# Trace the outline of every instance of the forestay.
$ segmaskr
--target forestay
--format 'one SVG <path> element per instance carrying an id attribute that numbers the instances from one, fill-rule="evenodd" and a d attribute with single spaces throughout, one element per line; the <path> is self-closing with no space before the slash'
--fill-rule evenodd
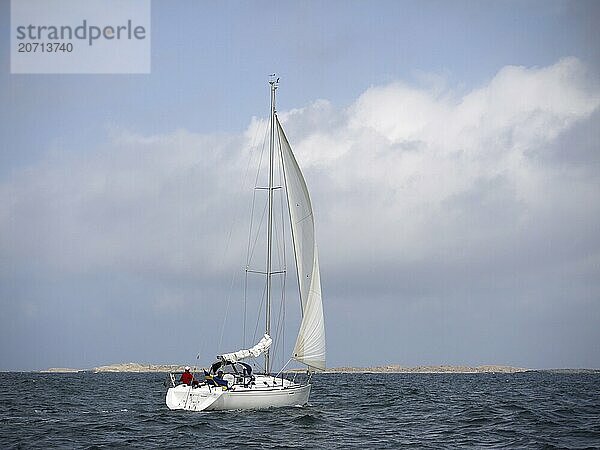
<path id="1" fill-rule="evenodd" d="M 309 193 L 304 179 L 278 118 L 276 118 L 286 185 L 297 271 L 300 291 L 302 311 L 302 320 L 293 353 L 294 359 L 316 369 L 325 370 L 325 333 L 318 258 L 315 238 L 313 213 Z"/>

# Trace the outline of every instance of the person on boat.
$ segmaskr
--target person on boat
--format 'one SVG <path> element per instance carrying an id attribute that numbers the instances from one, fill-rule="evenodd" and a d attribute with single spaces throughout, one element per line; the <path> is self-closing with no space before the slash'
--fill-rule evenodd
<path id="1" fill-rule="evenodd" d="M 185 370 L 185 371 L 181 376 L 179 381 L 185 384 L 190 385 L 191 385 L 194 380 L 194 376 L 190 373 L 190 367 L 186 365 Z"/>
<path id="2" fill-rule="evenodd" d="M 245 363 L 240 363 L 243 369 L 242 370 L 242 376 L 244 387 L 248 387 L 249 384 L 253 383 L 253 382 L 255 378 L 252 374 L 252 367 L 249 365 Z"/>
<path id="3" fill-rule="evenodd" d="M 227 387 L 228 386 L 228 382 L 227 381 L 223 379 L 224 372 L 221 370 L 220 369 L 217 373 L 217 375 L 213 377 L 213 381 L 217 384 L 215 385 Z"/>
<path id="4" fill-rule="evenodd" d="M 227 381 L 223 379 L 223 371 L 219 370 L 216 375 L 212 375 L 208 372 L 205 370 L 204 372 L 206 385 L 211 386 L 218 387 L 220 386 L 225 388 L 226 390 L 228 387 L 228 383 Z"/>

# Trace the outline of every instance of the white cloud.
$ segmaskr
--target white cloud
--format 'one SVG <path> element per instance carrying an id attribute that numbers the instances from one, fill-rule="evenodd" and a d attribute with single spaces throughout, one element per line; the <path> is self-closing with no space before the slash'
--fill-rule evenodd
<path id="1" fill-rule="evenodd" d="M 588 119 L 600 104 L 600 91 L 586 80 L 585 67 L 572 57 L 545 68 L 504 67 L 487 84 L 460 95 L 447 89 L 419 89 L 400 82 L 369 88 L 350 106 L 342 111 L 323 99 L 303 108 L 279 113 L 307 178 L 314 198 L 324 268 L 339 272 L 344 266 L 358 272 L 373 265 L 473 258 L 493 259 L 501 247 L 517 249 L 520 242 L 541 233 L 558 245 L 570 234 L 599 224 L 599 208 L 595 201 L 599 186 L 597 178 L 582 177 L 575 169 L 554 169 L 542 160 L 527 157 L 529 150 L 543 155 L 545 147 L 580 121 Z M 238 136 L 199 135 L 181 129 L 164 135 L 146 136 L 113 131 L 106 145 L 79 153 L 56 150 L 44 160 L 5 179 L 0 187 L 0 240 L 3 256 L 23 265 L 31 263 L 68 272 L 90 271 L 112 267 L 128 272 L 147 272 L 189 277 L 225 273 L 242 264 L 246 243 L 246 203 L 239 185 L 245 177 L 250 148 L 260 147 L 266 121 L 254 118 L 245 133 Z M 234 216 L 236 221 L 226 256 L 228 230 Z M 575 224 L 565 224 L 565 214 L 577 219 Z"/>
<path id="2" fill-rule="evenodd" d="M 501 245 L 508 240 L 520 239 L 543 219 L 547 228 L 557 228 L 565 217 L 559 214 L 548 216 L 549 212 L 578 210 L 593 221 L 598 219 L 598 208 L 591 201 L 590 194 L 598 189 L 597 180 L 581 179 L 575 171 L 569 176 L 564 170 L 558 173 L 536 160 L 529 159 L 525 153 L 534 150 L 543 155 L 545 147 L 576 123 L 591 116 L 600 103 L 600 91 L 587 82 L 584 67 L 573 57 L 544 68 L 505 67 L 485 85 L 459 96 L 450 91 L 419 89 L 398 83 L 369 88 L 348 110 L 337 113 L 343 119 L 330 131 L 303 129 L 292 137 L 301 160 L 319 172 L 320 195 L 327 200 L 327 221 L 325 227 L 331 239 L 339 241 L 332 247 L 349 249 L 343 260 L 364 261 L 372 257 L 384 260 L 419 259 L 445 255 L 466 241 L 488 245 L 490 241 Z M 320 146 L 321 159 L 303 158 L 305 154 L 316 154 L 314 142 L 326 143 L 333 140 L 333 152 Z M 333 230 L 336 223 L 346 225 L 341 235 Z M 574 198 L 582 199 L 582 204 L 573 203 Z M 310 106 L 303 113 L 311 114 Z"/>
<path id="3" fill-rule="evenodd" d="M 168 135 L 142 136 L 125 133 L 112 135 L 110 142 L 93 151 L 56 153 L 35 166 L 16 174 L 2 185 L 2 248 L 16 264 L 34 261 L 47 267 L 76 272 L 111 267 L 129 271 L 184 272 L 196 270 L 198 263 L 210 271 L 214 267 L 213 260 L 205 258 L 206 247 L 211 248 L 214 233 L 221 233 L 217 216 L 225 213 L 222 198 L 229 189 L 230 173 L 240 171 L 226 149 L 233 147 L 231 136 L 201 136 L 179 130 Z"/>

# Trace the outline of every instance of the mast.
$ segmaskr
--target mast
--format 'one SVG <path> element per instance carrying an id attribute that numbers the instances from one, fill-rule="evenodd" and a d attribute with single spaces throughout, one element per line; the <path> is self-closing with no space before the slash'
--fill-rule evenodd
<path id="1" fill-rule="evenodd" d="M 277 88 L 278 78 L 274 80 L 274 74 L 269 82 L 270 86 L 271 120 L 269 155 L 268 199 L 268 225 L 267 248 L 266 286 L 266 302 L 265 333 L 270 336 L 271 334 L 271 324 L 272 264 L 272 246 L 273 224 L 273 196 L 274 152 L 275 130 L 275 92 Z M 270 374 L 270 350 L 265 351 L 265 374 Z"/>

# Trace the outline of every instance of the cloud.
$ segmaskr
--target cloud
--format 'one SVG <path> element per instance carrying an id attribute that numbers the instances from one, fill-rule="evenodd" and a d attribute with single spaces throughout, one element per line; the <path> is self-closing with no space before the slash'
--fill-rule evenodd
<path id="1" fill-rule="evenodd" d="M 345 239 L 334 246 L 348 251 L 339 262 L 370 259 L 370 254 L 391 261 L 449 257 L 468 241 L 472 245 L 487 246 L 490 241 L 500 246 L 523 235 L 541 219 L 548 220 L 547 227 L 560 226 L 563 216 L 547 217 L 554 211 L 582 212 L 579 204 L 586 202 L 585 213 L 592 221 L 597 218 L 593 196 L 598 184 L 595 179 L 582 179 L 576 169 L 561 168 L 559 173 L 539 159 L 530 157 L 531 152 L 541 154 L 569 129 L 592 115 L 599 105 L 599 91 L 586 80 L 584 67 L 576 59 L 568 58 L 546 68 L 505 67 L 485 85 L 459 96 L 452 92 L 428 91 L 397 83 L 369 88 L 352 106 L 338 114 L 345 118 L 330 130 L 295 129 L 298 111 L 289 114 L 291 140 L 296 143 L 296 151 L 312 171 L 319 171 L 318 187 L 325 204 L 325 229 L 331 233 L 327 242 Z M 302 114 L 312 115 L 324 109 L 321 102 L 302 110 Z M 336 223 L 351 224 L 341 235 L 333 231 Z M 314 147 L 315 142 L 328 143 L 332 147 Z"/>
<path id="2" fill-rule="evenodd" d="M 551 304 L 554 312 L 580 307 L 598 314 L 598 276 L 600 212 L 600 178 L 585 163 L 597 160 L 600 89 L 577 58 L 565 58 L 548 67 L 505 66 L 484 85 L 465 92 L 451 90 L 442 83 L 436 89 L 418 88 L 399 81 L 369 88 L 347 108 L 339 108 L 324 100 L 279 114 L 307 179 L 315 207 L 327 309 L 344 308 L 353 317 L 374 304 L 401 319 L 400 308 L 414 320 L 426 321 L 452 304 L 450 315 L 470 325 L 475 319 L 493 327 L 494 320 L 510 321 L 506 304 L 525 317 L 535 315 L 528 308 Z M 255 178 L 250 168 L 259 160 L 266 119 L 254 118 L 245 132 L 238 135 L 203 135 L 184 130 L 149 137 L 113 129 L 104 145 L 79 151 L 57 148 L 31 167 L 14 172 L 0 183 L 0 243 L 5 281 L 25 272 L 31 277 L 70 278 L 106 271 L 161 281 L 162 287 L 150 301 L 158 312 L 171 308 L 189 308 L 198 291 L 179 288 L 186 283 L 205 283 L 211 295 L 224 299 L 231 273 L 244 265 L 247 240 L 248 193 Z M 346 355 L 340 332 L 329 330 L 340 362 Z M 582 361 L 600 362 L 600 354 L 589 348 L 578 351 Z M 392 359 L 395 339 L 387 335 L 380 354 Z M 479 352 L 456 352 L 456 359 L 474 358 Z M 37 310 L 36 299 L 26 301 L 26 314 Z M 573 346 L 585 338 L 600 338 L 596 330 L 576 339 Z M 501 310 L 497 318 L 485 316 L 487 311 Z M 367 347 L 358 359 L 369 360 Z M 382 327 L 395 326 L 381 318 Z M 420 347 L 433 358 L 437 353 Z M 511 356 L 506 348 L 497 354 Z"/>
<path id="3" fill-rule="evenodd" d="M 109 142 L 99 148 L 80 153 L 58 150 L 36 166 L 19 173 L 1 187 L 4 204 L 2 218 L 3 237 L 2 248 L 15 262 L 35 260 L 49 267 L 69 272 L 89 271 L 109 267 L 135 271 L 181 272 L 194 265 L 214 232 L 218 232 L 220 224 L 214 212 L 216 207 L 223 213 L 220 192 L 229 190 L 227 173 L 239 169 L 226 151 L 235 139 L 227 136 L 201 136 L 180 130 L 167 135 L 143 136 L 127 133 L 112 134 Z M 219 173 L 215 167 L 224 168 Z"/>

